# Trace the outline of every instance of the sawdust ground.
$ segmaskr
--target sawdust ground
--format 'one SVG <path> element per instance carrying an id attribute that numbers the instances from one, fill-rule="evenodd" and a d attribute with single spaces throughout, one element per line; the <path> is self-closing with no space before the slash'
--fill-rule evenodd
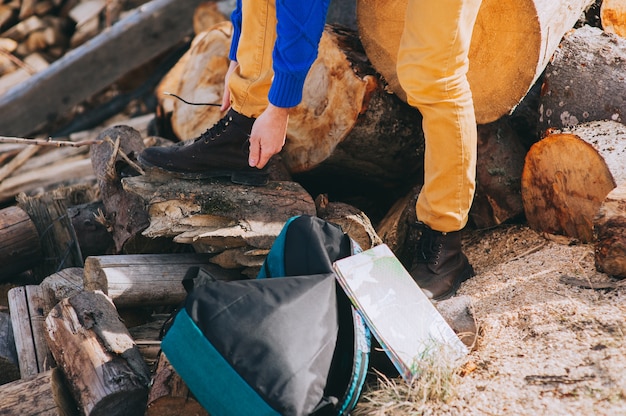
<path id="1" fill-rule="evenodd" d="M 547 238 L 522 225 L 513 225 L 486 231 L 468 233 L 464 241 L 465 250 L 478 274 L 462 285 L 458 293 L 472 297 L 475 315 L 481 331 L 480 341 L 468 358 L 477 366 L 456 385 L 456 397 L 447 403 L 431 402 L 420 408 L 420 414 L 447 415 L 626 415 L 626 305 L 624 301 L 626 290 L 618 281 L 596 271 L 592 244 L 574 244 L 563 238 Z M 382 405 L 372 414 L 387 415 L 413 414 L 405 408 L 387 412 Z M 598 289 L 603 284 L 609 288 Z"/>

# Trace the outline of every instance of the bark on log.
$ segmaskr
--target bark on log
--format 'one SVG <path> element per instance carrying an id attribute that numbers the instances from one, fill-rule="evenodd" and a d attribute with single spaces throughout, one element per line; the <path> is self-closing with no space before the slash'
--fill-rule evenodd
<path id="1" fill-rule="evenodd" d="M 601 24 L 604 31 L 609 33 L 613 33 L 622 37 L 626 37 L 626 1 L 622 0 L 603 0 L 600 7 L 600 14 Z"/>
<path id="2" fill-rule="evenodd" d="M 384 183 L 407 180 L 422 167 L 423 139 L 419 112 L 386 91 L 373 68 L 369 64 L 355 33 L 328 25 L 321 39 L 318 56 L 305 81 L 302 103 L 291 111 L 286 143 L 281 154 L 283 161 L 291 173 L 305 172 L 318 167 L 326 171 L 350 174 L 362 180 L 372 180 Z M 211 30 L 197 35 L 190 50 L 163 80 L 158 93 L 162 108 L 172 108 L 172 130 L 181 140 L 195 137 L 212 125 L 222 116 L 217 107 L 190 106 L 162 93 L 166 90 L 193 102 L 220 103 L 223 91 L 224 77 L 229 64 L 228 55 L 233 26 L 225 21 Z"/>
<path id="3" fill-rule="evenodd" d="M 37 229 L 27 213 L 19 207 L 14 206 L 0 210 L 0 264 L 2 264 L 2 268 L 0 268 L 0 281 L 5 280 L 33 267 L 42 257 L 42 252 Z"/>
<path id="4" fill-rule="evenodd" d="M 475 197 L 469 214 L 470 220 L 476 228 L 488 228 L 519 217 L 524 214 L 520 185 L 525 156 L 527 151 L 522 144 L 523 140 L 512 125 L 510 117 L 506 116 L 492 123 L 478 126 L 477 164 Z"/>
<path id="5" fill-rule="evenodd" d="M 21 378 L 27 378 L 46 371 L 54 367 L 54 361 L 45 339 L 44 319 L 53 306 L 51 300 L 40 286 L 29 285 L 13 288 L 8 292 L 9 304 L 14 335 L 20 370 Z"/>
<path id="6" fill-rule="evenodd" d="M 211 267 L 217 277 L 226 280 L 233 280 L 236 276 L 229 272 L 220 270 L 216 266 L 209 263 L 212 255 L 201 253 L 182 253 L 178 254 L 115 255 L 111 256 L 93 256 L 86 259 L 84 270 L 84 284 L 85 290 L 99 290 L 108 295 L 118 308 L 127 308 L 149 306 L 178 306 L 185 298 L 186 292 L 182 284 L 183 279 L 188 270 L 192 267 Z"/>
<path id="7" fill-rule="evenodd" d="M 317 212 L 319 217 L 329 222 L 339 225 L 345 233 L 349 235 L 364 251 L 382 243 L 382 239 L 377 234 L 370 220 L 364 212 L 357 208 L 345 203 L 339 202 L 330 202 L 327 195 L 321 194 L 315 200 Z"/>
<path id="8" fill-rule="evenodd" d="M 175 241 L 187 244 L 202 245 L 208 253 L 210 248 L 214 248 L 213 252 L 219 252 L 226 248 L 249 246 L 258 249 L 269 249 L 286 221 L 294 215 L 316 215 L 315 206 L 311 197 L 299 184 L 292 182 L 270 181 L 268 185 L 263 187 L 242 186 L 219 180 L 195 181 L 181 180 L 152 175 L 125 178 L 121 181 L 124 189 L 141 197 L 147 203 L 151 224 L 143 233 L 149 237 L 167 236 L 173 237 Z"/>
<path id="9" fill-rule="evenodd" d="M 480 8 L 471 43 L 470 54 L 470 66 L 468 76 L 473 93 L 476 116 L 479 124 L 489 123 L 509 113 L 523 98 L 542 73 L 564 34 L 573 27 L 586 7 L 592 4 L 594 0 L 484 0 Z M 396 72 L 397 52 L 404 23 L 407 0 L 359 0 L 357 4 L 357 19 L 360 35 L 368 57 L 374 66 L 387 81 L 392 92 L 406 101 L 406 95 L 398 83 Z"/>
<path id="10" fill-rule="evenodd" d="M 61 369 L 55 368 L 28 379 L 22 379 L 0 386 L 0 415 L 7 416 L 27 415 L 32 416 L 78 416 L 79 412 L 68 388 Z"/>
<path id="11" fill-rule="evenodd" d="M 593 242 L 593 220 L 608 193 L 618 185 L 626 182 L 626 125 L 613 121 L 600 121 L 580 124 L 562 132 L 553 132 L 532 146 L 527 154 L 522 175 L 522 198 L 528 223 L 535 231 L 564 235 L 585 242 Z"/>
<path id="12" fill-rule="evenodd" d="M 127 193 L 122 187 L 121 178 L 128 174 L 138 174 L 120 155 L 120 151 L 132 159 L 144 149 L 143 140 L 140 133 L 132 127 L 120 125 L 105 129 L 98 136 L 98 140 L 102 140 L 101 144 L 91 146 L 90 156 L 100 190 L 102 200 L 105 207 L 105 220 L 115 242 L 115 249 L 118 253 L 123 251 L 124 245 L 138 235 L 148 226 L 149 220 L 142 200 L 135 195 Z M 114 144 L 119 142 L 119 150 Z"/>
<path id="13" fill-rule="evenodd" d="M 540 119 L 539 126 L 541 134 L 550 128 L 560 129 L 582 123 L 600 120 L 626 121 L 626 94 L 623 93 L 626 74 L 626 39 L 590 26 L 585 26 L 566 35 L 546 68 L 540 103 Z"/>
<path id="14" fill-rule="evenodd" d="M 19 379 L 20 375 L 18 358 L 15 343 L 10 314 L 0 312 L 0 385 Z M 2 407 L 0 404 L 0 410 Z"/>
<path id="15" fill-rule="evenodd" d="M 148 398 L 148 403 L 146 411 L 146 416 L 159 416 L 163 415 L 174 416 L 209 416 L 206 411 L 193 397 L 185 383 L 176 372 L 165 355 L 160 353 L 157 366 Z"/>
<path id="16" fill-rule="evenodd" d="M 40 236 L 40 242 L 42 250 L 42 261 L 32 269 L 35 277 L 38 282 L 61 269 L 69 267 L 82 267 L 83 259 L 72 222 L 67 213 L 68 207 L 92 201 L 94 196 L 92 187 L 79 186 L 71 188 L 59 188 L 41 195 L 30 197 L 22 194 L 18 196 L 18 204 L 29 215 L 36 227 Z"/>
<path id="17" fill-rule="evenodd" d="M 191 33 L 193 13 L 200 0 L 180 2 L 173 0 L 155 0 L 147 3 L 130 14 L 99 36 L 75 49 L 57 61 L 47 70 L 34 75 L 19 86 L 0 97 L 0 122 L 6 135 L 27 136 L 70 109 L 112 83 L 130 70 L 148 61 L 174 46 Z"/>
<path id="18" fill-rule="evenodd" d="M 75 295 L 83 290 L 83 268 L 79 267 L 70 267 L 61 270 L 45 278 L 39 285 L 46 294 L 48 298 L 52 299 L 52 305 L 55 305 L 63 299 Z"/>
<path id="19" fill-rule="evenodd" d="M 610 192 L 604 200 L 601 205 L 597 215 L 594 219 L 593 224 L 595 240 L 594 244 L 595 252 L 595 265 L 597 270 L 619 278 L 626 278 L 626 183 L 622 183 Z"/>
<path id="20" fill-rule="evenodd" d="M 146 405 L 150 372 L 111 301 L 101 292 L 85 291 L 65 299 L 55 306 L 46 318 L 48 344 L 57 363 L 65 375 L 73 395 L 82 413 L 91 416 L 136 415 L 144 413 Z"/>

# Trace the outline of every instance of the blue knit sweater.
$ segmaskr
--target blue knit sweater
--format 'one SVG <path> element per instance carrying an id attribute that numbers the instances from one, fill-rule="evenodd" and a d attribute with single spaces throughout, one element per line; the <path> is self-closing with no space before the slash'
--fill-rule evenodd
<path id="1" fill-rule="evenodd" d="M 273 61 L 274 77 L 268 96 L 269 102 L 276 106 L 288 108 L 298 105 L 302 99 L 302 90 L 307 73 L 317 56 L 319 43 L 324 27 L 329 0 L 276 0 L 277 28 L 277 38 L 273 52 Z M 241 30 L 242 15 L 241 0 L 236 0 L 236 7 L 230 16 L 234 29 L 229 58 L 237 61 L 237 52 Z"/>

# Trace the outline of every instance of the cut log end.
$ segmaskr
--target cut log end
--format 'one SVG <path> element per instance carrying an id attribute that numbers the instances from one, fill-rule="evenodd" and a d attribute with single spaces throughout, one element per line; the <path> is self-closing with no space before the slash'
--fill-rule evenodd
<path id="1" fill-rule="evenodd" d="M 616 186 L 612 175 L 604 160 L 594 148 L 575 134 L 559 133 L 550 135 L 533 145 L 526 156 L 525 164 L 522 175 L 522 197 L 527 220 L 532 228 L 538 231 L 565 235 L 576 238 L 583 242 L 593 241 L 593 219 L 605 197 Z"/>

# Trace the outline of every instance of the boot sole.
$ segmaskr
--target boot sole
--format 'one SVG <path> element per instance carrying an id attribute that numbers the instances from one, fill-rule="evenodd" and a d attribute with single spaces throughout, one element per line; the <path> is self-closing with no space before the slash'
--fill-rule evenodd
<path id="1" fill-rule="evenodd" d="M 157 171 L 168 176 L 181 179 L 192 180 L 196 180 L 209 179 L 223 177 L 228 177 L 232 183 L 251 186 L 265 186 L 269 181 L 269 174 L 260 170 L 258 172 L 245 172 L 233 170 L 214 170 L 195 172 L 185 172 L 169 170 L 152 164 L 143 159 L 139 155 L 138 161 L 144 168 Z"/>

